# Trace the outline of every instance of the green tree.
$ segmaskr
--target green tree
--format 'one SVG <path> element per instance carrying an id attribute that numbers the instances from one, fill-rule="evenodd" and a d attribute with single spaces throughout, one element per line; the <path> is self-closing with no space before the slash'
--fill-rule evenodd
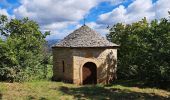
<path id="1" fill-rule="evenodd" d="M 41 32 L 39 28 L 39 25 L 35 22 L 26 18 L 20 20 L 16 19 L 10 19 L 12 20 L 7 19 L 7 17 L 2 15 L 1 17 L 0 15 L 0 29 L 1 35 L 5 37 L 5 41 L 1 39 L 0 50 L 1 55 L 4 55 L 1 57 L 0 58 L 2 62 L 0 62 L 2 66 L 0 66 L 0 71 L 5 73 L 0 73 L 0 79 L 2 79 L 10 81 L 23 81 L 35 79 L 39 79 L 43 78 L 44 72 L 43 70 L 47 63 L 44 64 L 44 59 L 48 59 L 46 58 L 44 58 L 44 52 L 45 42 L 46 44 L 45 37 L 50 34 L 47 32 L 43 34 Z M 10 70 L 11 71 L 6 71 L 6 69 Z"/>
<path id="2" fill-rule="evenodd" d="M 158 81 L 169 81 L 170 79 L 169 74 L 170 76 L 170 22 L 166 19 L 164 18 L 160 20 L 160 22 L 157 21 L 159 20 L 154 20 L 149 23 L 147 22 L 146 18 L 145 18 L 141 20 L 141 21 L 130 24 L 126 24 L 126 25 L 119 23 L 115 25 L 110 29 L 110 33 L 108 34 L 107 35 L 108 40 L 116 43 L 120 45 L 120 47 L 118 51 L 118 78 L 125 78 L 123 79 L 132 78 L 145 79 L 151 81 L 157 82 Z"/>

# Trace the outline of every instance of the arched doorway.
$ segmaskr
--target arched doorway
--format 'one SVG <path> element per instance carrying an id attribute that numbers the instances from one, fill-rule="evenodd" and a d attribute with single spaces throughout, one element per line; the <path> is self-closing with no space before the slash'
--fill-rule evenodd
<path id="1" fill-rule="evenodd" d="M 97 72 L 96 68 L 97 70 L 96 64 L 95 64 L 91 62 L 88 62 L 84 64 L 83 67 L 82 71 L 83 73 L 83 85 L 86 84 L 96 84 L 97 82 Z"/>

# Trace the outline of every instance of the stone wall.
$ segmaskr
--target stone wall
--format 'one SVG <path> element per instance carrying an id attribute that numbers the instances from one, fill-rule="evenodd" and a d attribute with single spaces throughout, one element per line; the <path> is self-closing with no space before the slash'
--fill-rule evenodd
<path id="1" fill-rule="evenodd" d="M 57 81 L 58 80 L 66 81 L 68 82 L 72 82 L 73 80 L 73 58 L 71 54 L 72 54 L 72 53 L 71 49 L 67 48 L 53 48 L 53 79 Z M 63 70 L 63 65 L 64 67 L 64 73 Z"/>
<path id="2" fill-rule="evenodd" d="M 66 80 L 71 81 L 76 84 L 82 84 L 83 79 L 82 78 L 82 68 L 85 63 L 90 62 L 96 64 L 97 68 L 97 83 L 108 83 L 108 79 L 109 80 L 112 78 L 116 78 L 116 70 L 117 64 L 116 66 L 117 54 L 117 49 L 111 49 L 113 48 L 108 49 L 104 48 L 53 48 L 53 78 L 56 80 Z M 63 74 L 63 67 L 62 61 L 64 61 L 65 65 L 65 71 Z"/>
<path id="3" fill-rule="evenodd" d="M 110 77 L 115 78 L 116 78 L 116 70 L 117 64 L 116 66 L 117 56 L 117 49 L 113 49 L 97 48 L 83 48 L 79 49 L 75 49 L 74 48 L 72 56 L 73 54 L 73 70 L 74 68 L 73 79 L 75 84 L 82 84 L 83 81 L 82 76 L 82 68 L 84 64 L 88 62 L 92 62 L 92 63 L 96 64 L 97 68 L 97 83 L 107 83 L 107 81 Z"/>

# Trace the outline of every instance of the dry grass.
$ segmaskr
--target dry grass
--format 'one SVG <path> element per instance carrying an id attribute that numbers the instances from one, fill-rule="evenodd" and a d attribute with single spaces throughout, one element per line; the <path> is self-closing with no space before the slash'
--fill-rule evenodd
<path id="1" fill-rule="evenodd" d="M 119 99 L 128 100 L 133 100 L 140 99 L 138 100 L 149 99 L 158 100 L 162 99 L 163 100 L 168 99 L 166 100 L 170 99 L 170 91 L 163 90 L 154 88 L 143 88 L 135 87 L 131 86 L 131 87 L 115 84 L 116 85 L 105 86 L 101 85 L 91 86 L 79 86 L 71 84 L 68 84 L 60 82 L 40 81 L 39 82 L 35 82 L 15 83 L 0 83 L 0 99 L 5 100 L 78 100 L 86 99 L 101 100 L 111 100 L 109 99 L 115 100 Z"/>

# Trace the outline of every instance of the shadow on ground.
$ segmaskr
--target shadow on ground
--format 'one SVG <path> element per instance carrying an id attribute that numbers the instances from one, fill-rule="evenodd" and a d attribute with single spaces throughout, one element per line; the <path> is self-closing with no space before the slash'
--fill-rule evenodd
<path id="1" fill-rule="evenodd" d="M 48 100 L 48 99 L 44 97 L 40 97 L 38 98 L 30 95 L 26 97 L 28 98 L 25 100 Z"/>
<path id="2" fill-rule="evenodd" d="M 119 89 L 111 88 L 107 88 L 99 86 L 86 86 L 74 88 L 70 88 L 63 86 L 61 86 L 60 89 L 64 94 L 73 95 L 75 99 L 76 99 L 80 100 L 79 99 L 83 100 L 84 99 L 101 100 L 111 100 L 109 99 L 116 100 L 132 100 L 141 99 L 158 100 L 170 100 L 170 98 L 166 98 L 155 94 L 150 93 L 152 94 L 144 93 L 136 92 L 124 89 L 123 90 Z"/>
<path id="3" fill-rule="evenodd" d="M 161 81 L 157 82 L 148 82 L 144 80 L 143 81 L 135 80 L 116 80 L 118 81 L 114 81 L 111 85 L 120 85 L 128 87 L 132 87 L 147 88 L 155 88 L 162 89 L 168 91 L 170 91 L 170 82 L 159 82 Z"/>
<path id="4" fill-rule="evenodd" d="M 0 92 L 0 100 L 2 100 L 2 94 Z"/>

